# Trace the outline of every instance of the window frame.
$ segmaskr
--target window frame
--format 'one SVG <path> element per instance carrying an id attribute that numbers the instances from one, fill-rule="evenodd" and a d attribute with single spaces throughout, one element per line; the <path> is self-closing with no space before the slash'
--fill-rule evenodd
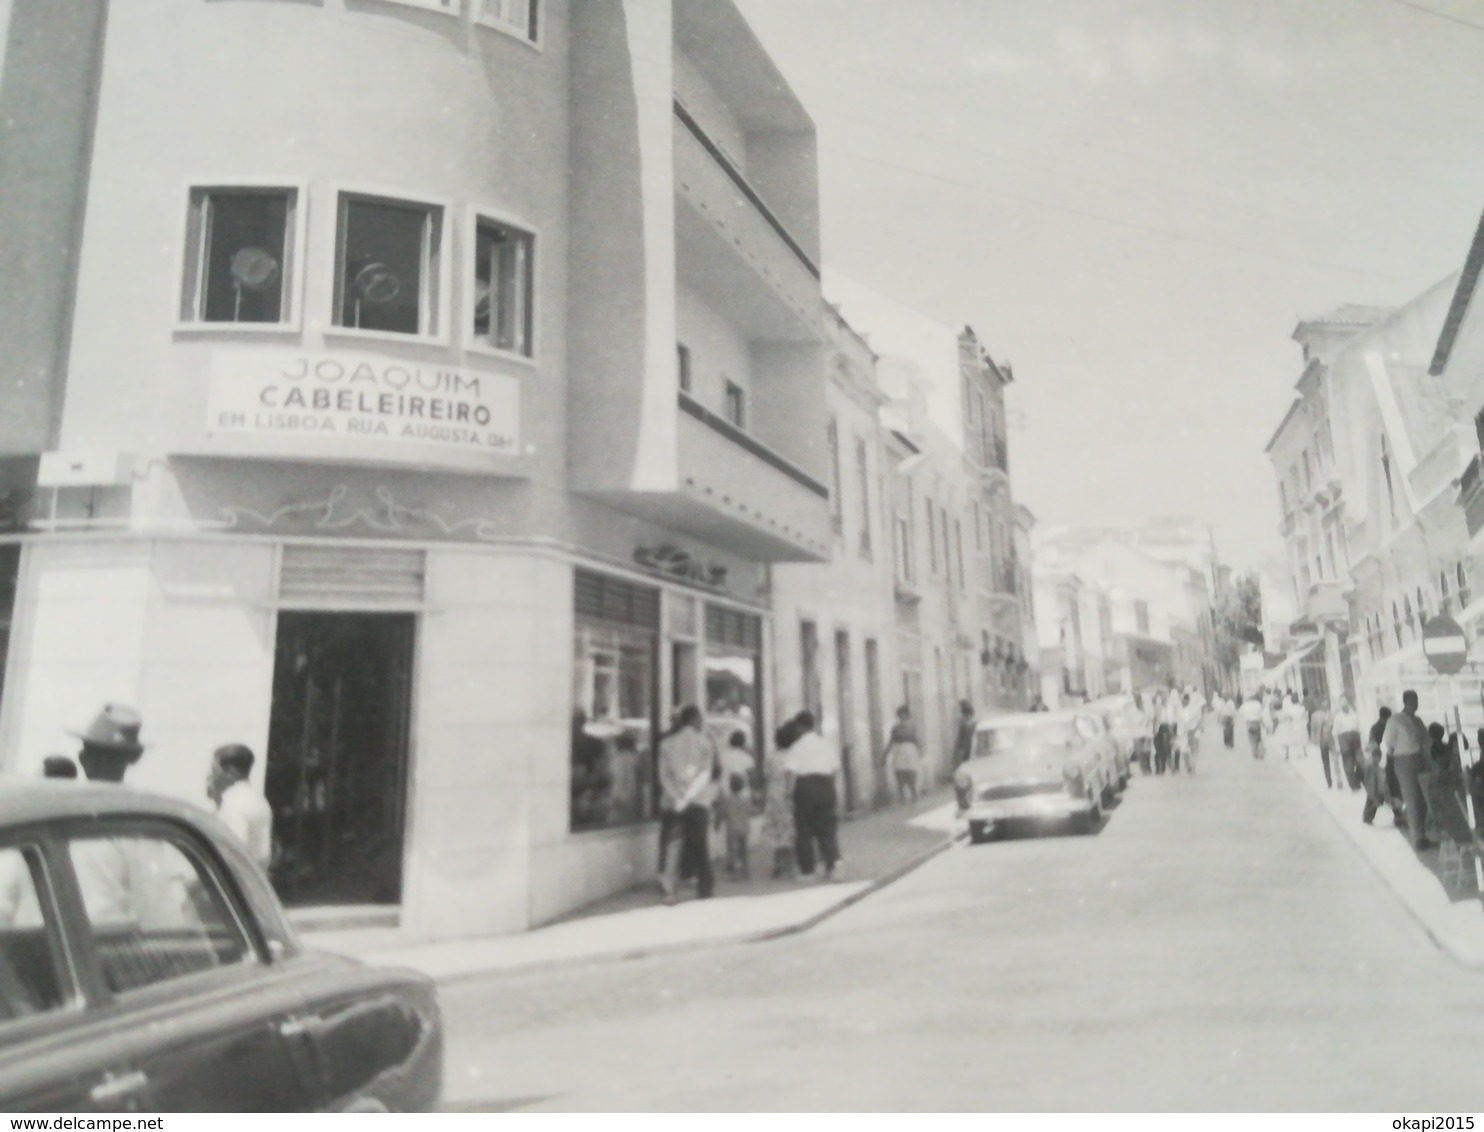
<path id="1" fill-rule="evenodd" d="M 240 334 L 278 336 L 302 333 L 304 322 L 308 236 L 309 186 L 303 178 L 257 176 L 191 177 L 184 183 L 185 221 L 177 251 L 173 282 L 175 290 L 172 332 L 179 335 L 225 335 Z M 285 293 L 281 303 L 281 320 L 276 322 L 244 322 L 206 321 L 200 317 L 204 296 L 206 248 L 205 227 L 198 215 L 197 197 L 215 192 L 268 195 L 274 192 L 293 194 L 285 230 L 285 263 L 280 266 Z M 193 317 L 186 317 L 187 306 L 196 313 Z"/>
<path id="2" fill-rule="evenodd" d="M 225 860 L 217 846 L 186 823 L 159 816 L 109 815 L 98 818 L 78 818 L 56 823 L 55 855 L 59 872 L 65 870 L 71 907 L 66 915 L 76 931 L 75 943 L 92 985 L 89 997 L 103 1003 L 117 1003 L 136 1010 L 176 1001 L 182 993 L 233 984 L 275 967 L 279 960 L 233 867 Z M 119 993 L 109 988 L 70 853 L 72 841 L 110 838 L 147 837 L 165 841 L 215 878 L 219 894 L 234 926 L 247 945 L 243 960 L 158 981 Z"/>
<path id="3" fill-rule="evenodd" d="M 507 21 L 491 18 L 484 14 L 482 0 L 469 0 L 471 21 L 474 25 L 498 32 L 527 46 L 538 51 L 542 51 L 545 22 L 544 14 L 541 10 L 542 0 L 527 0 L 528 11 L 527 27 L 523 29 Z"/>
<path id="4" fill-rule="evenodd" d="M 85 1013 L 95 995 L 88 961 L 68 927 L 71 916 L 72 879 L 64 848 L 42 827 L 19 827 L 8 831 L 0 839 L 0 850 L 15 850 L 24 856 L 29 849 L 40 866 L 41 883 L 28 868 L 47 943 L 54 961 L 63 1001 L 57 1008 L 1 1023 L 6 1045 L 13 1040 L 72 1024 Z"/>
<path id="5" fill-rule="evenodd" d="M 677 387 L 679 391 L 693 397 L 693 357 L 691 349 L 686 343 L 676 340 L 677 377 Z"/>
<path id="6" fill-rule="evenodd" d="M 329 311 L 322 331 L 326 341 L 417 343 L 427 345 L 450 346 L 452 313 L 455 308 L 452 288 L 455 235 L 452 222 L 455 214 L 451 200 L 434 194 L 408 195 L 414 190 L 361 183 L 335 183 L 329 190 L 334 206 L 334 223 L 322 225 L 321 248 L 330 267 Z M 424 270 L 424 289 L 435 280 L 437 290 L 436 317 L 428 330 L 414 334 L 346 326 L 338 323 L 343 295 L 341 255 L 349 204 L 351 200 L 413 209 L 420 208 L 437 214 L 436 265 Z"/>
<path id="7" fill-rule="evenodd" d="M 743 432 L 748 432 L 748 392 L 746 388 L 733 380 L 727 375 L 723 373 L 723 418 L 732 426 Z M 735 405 L 736 413 L 732 413 Z"/>
<path id="8" fill-rule="evenodd" d="M 869 455 L 869 445 L 863 437 L 854 435 L 854 451 L 860 497 L 859 501 L 861 524 L 859 534 L 858 554 L 867 561 L 873 560 L 872 503 L 870 492 L 871 482 Z"/>
<path id="9" fill-rule="evenodd" d="M 539 300 L 541 280 L 539 263 L 541 242 L 541 235 L 535 227 L 495 208 L 475 205 L 467 209 L 465 219 L 467 230 L 463 244 L 468 263 L 463 271 L 464 297 L 460 305 L 465 347 L 468 351 L 489 357 L 512 361 L 529 366 L 539 365 L 540 359 L 537 344 L 540 340 L 541 325 Z M 476 300 L 476 273 L 478 269 L 478 230 L 483 221 L 526 235 L 529 241 L 527 291 L 528 352 L 523 353 L 495 346 L 489 341 L 476 336 L 473 329 Z"/>

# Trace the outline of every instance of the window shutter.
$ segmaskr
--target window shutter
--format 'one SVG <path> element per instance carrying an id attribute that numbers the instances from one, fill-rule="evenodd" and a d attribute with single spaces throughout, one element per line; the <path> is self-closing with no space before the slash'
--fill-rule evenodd
<path id="1" fill-rule="evenodd" d="M 341 605 L 400 605 L 425 601 L 425 552 L 418 550 L 397 550 L 373 548 L 326 546 L 286 546 L 283 551 L 279 588 L 279 600 L 292 603 L 313 602 Z"/>
<path id="2" fill-rule="evenodd" d="M 577 570 L 575 577 L 574 603 L 577 616 L 635 626 L 655 630 L 659 629 L 659 589 L 637 585 L 623 580 L 583 570 Z"/>
<path id="3" fill-rule="evenodd" d="M 761 651 L 761 620 L 758 616 L 716 606 L 708 606 L 706 612 L 706 638 L 708 643 L 733 646 L 752 651 Z"/>

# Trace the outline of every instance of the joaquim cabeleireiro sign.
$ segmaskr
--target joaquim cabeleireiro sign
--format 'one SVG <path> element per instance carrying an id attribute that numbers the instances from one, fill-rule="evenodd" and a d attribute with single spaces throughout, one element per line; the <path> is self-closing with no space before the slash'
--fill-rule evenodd
<path id="1" fill-rule="evenodd" d="M 403 450 L 416 449 L 420 459 L 437 449 L 465 463 L 469 455 L 514 456 L 519 453 L 519 383 L 515 378 L 438 364 L 404 361 L 358 354 L 269 349 L 216 350 L 211 359 L 206 431 L 210 436 L 271 440 L 276 449 L 287 439 L 309 446 L 321 442 L 379 447 L 393 458 Z"/>

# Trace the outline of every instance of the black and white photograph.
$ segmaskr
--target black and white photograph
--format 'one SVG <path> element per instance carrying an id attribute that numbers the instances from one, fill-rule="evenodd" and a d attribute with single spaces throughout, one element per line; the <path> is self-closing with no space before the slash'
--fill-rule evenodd
<path id="1" fill-rule="evenodd" d="M 52 1119 L 117 1113 L 164 1132 L 178 1113 L 1024 1113 L 1065 1128 L 1076 1114 L 1367 1114 L 1352 1127 L 1484 1132 L 1484 0 L 0 0 L 0 1111 Z"/>

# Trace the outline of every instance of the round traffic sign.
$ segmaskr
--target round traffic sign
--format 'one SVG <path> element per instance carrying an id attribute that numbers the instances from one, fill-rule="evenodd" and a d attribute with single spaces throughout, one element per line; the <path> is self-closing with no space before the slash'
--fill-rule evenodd
<path id="1" fill-rule="evenodd" d="M 1441 614 L 1426 621 L 1422 628 L 1422 650 L 1432 668 L 1441 674 L 1452 675 L 1461 671 L 1467 660 L 1468 644 L 1462 628 L 1456 620 L 1446 614 Z"/>

